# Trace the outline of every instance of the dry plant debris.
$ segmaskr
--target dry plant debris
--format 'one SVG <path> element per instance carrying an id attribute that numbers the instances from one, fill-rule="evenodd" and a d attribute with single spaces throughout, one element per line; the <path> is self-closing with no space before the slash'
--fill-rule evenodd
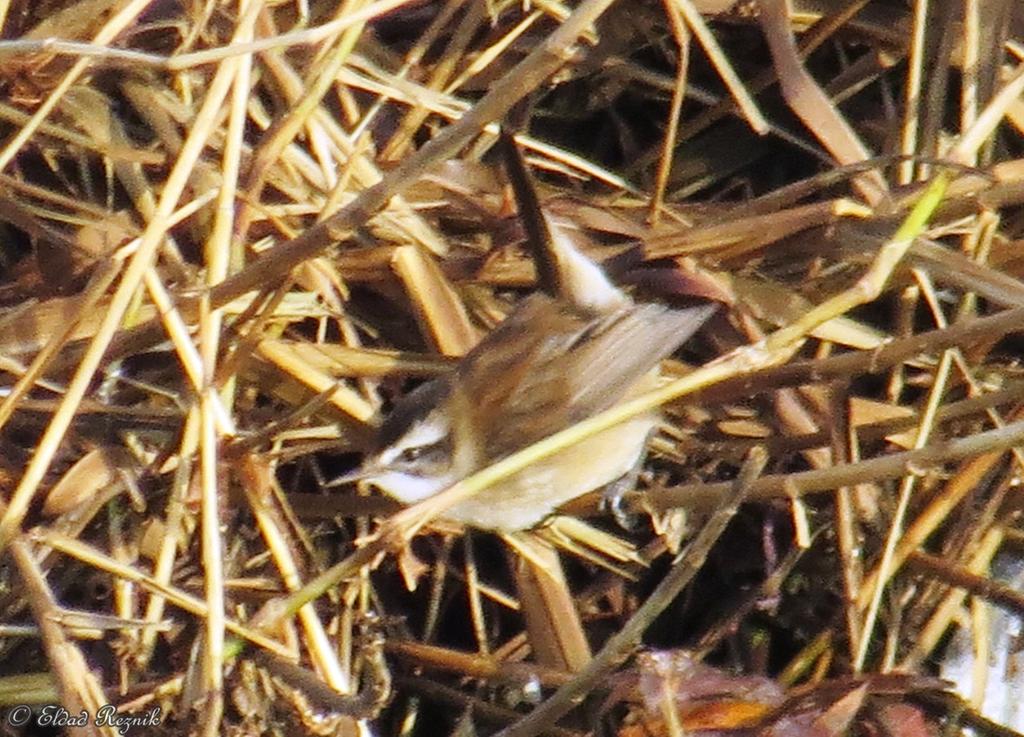
<path id="1" fill-rule="evenodd" d="M 991 563 L 1021 558 L 1023 259 L 1024 7 L 1012 1 L 590 0 L 306 0 L 154 3 L 143 0 L 16 0 L 0 4 L 0 507 L 0 719 L 8 730 L 20 704 L 91 715 L 69 734 L 118 734 L 95 716 L 108 704 L 126 727 L 155 734 L 436 734 L 456 732 L 652 735 L 737 732 L 794 737 L 881 733 L 917 737 L 965 728 L 1001 734 L 1023 726 L 981 708 L 987 694 L 1024 688 L 1011 674 L 975 665 L 958 698 L 934 674 L 954 672 L 944 648 L 953 630 L 976 664 L 1005 644 L 990 631 L 990 606 L 1021 616 L 1022 593 L 991 573 Z M 662 371 L 671 380 L 655 393 L 574 426 L 405 511 L 382 497 L 327 486 L 356 463 L 396 395 L 447 369 L 534 288 L 534 273 L 494 143 L 505 118 L 515 119 L 546 211 L 588 255 L 644 299 L 717 301 L 714 321 Z M 635 525 L 623 530 L 587 496 L 539 531 L 502 538 L 447 524 L 444 506 L 582 436 L 658 404 L 666 416 L 626 510 Z"/>

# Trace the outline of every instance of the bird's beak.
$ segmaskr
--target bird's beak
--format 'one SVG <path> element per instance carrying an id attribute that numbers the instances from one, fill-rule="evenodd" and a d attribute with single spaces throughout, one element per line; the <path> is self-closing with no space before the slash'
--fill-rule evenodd
<path id="1" fill-rule="evenodd" d="M 333 488 L 358 482 L 373 478 L 379 474 L 381 469 L 374 459 L 368 459 L 351 471 L 333 479 L 326 483 L 324 488 Z"/>

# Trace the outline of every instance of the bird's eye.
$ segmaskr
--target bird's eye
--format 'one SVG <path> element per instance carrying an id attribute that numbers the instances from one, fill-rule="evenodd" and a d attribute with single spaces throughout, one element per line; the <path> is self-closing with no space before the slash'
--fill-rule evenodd
<path id="1" fill-rule="evenodd" d="M 417 446 L 404 449 L 399 456 L 399 460 L 406 463 L 413 462 L 422 457 L 429 446 Z"/>
<path id="2" fill-rule="evenodd" d="M 448 447 L 446 439 L 438 442 L 411 446 L 403 449 L 396 459 L 398 464 L 406 466 L 414 465 L 421 469 L 427 466 L 443 462 L 448 452 Z"/>

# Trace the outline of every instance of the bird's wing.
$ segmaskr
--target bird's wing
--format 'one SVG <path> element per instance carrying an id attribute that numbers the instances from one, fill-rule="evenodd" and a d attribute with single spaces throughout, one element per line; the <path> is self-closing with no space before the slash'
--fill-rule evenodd
<path id="1" fill-rule="evenodd" d="M 674 310 L 657 305 L 630 305 L 602 316 L 585 312 L 544 295 L 536 294 L 526 300 L 460 363 L 458 370 L 467 410 L 479 428 L 475 437 L 488 439 L 486 448 L 481 449 L 487 458 L 499 458 L 616 404 L 632 386 L 690 336 L 710 314 L 713 309 Z"/>
<path id="2" fill-rule="evenodd" d="M 610 315 L 594 335 L 575 349 L 572 405 L 590 409 L 581 416 L 574 417 L 573 422 L 616 404 L 627 390 L 690 338 L 716 309 L 710 305 L 685 309 L 675 309 L 656 304 L 636 304 Z"/>

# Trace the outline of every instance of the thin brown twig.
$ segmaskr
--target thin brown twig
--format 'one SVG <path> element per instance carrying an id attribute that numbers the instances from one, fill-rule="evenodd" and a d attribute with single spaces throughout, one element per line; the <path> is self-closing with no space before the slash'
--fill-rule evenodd
<path id="1" fill-rule="evenodd" d="M 925 473 L 930 468 L 939 468 L 945 464 L 989 453 L 999 453 L 1024 442 L 1024 420 L 1008 424 L 1004 427 L 927 445 L 921 449 L 902 452 L 819 470 L 765 476 L 754 483 L 750 493 L 751 499 L 766 499 L 830 491 L 842 486 L 901 477 L 909 473 Z M 678 485 L 659 491 L 656 497 L 646 499 L 641 503 L 655 510 L 694 505 L 705 507 L 716 505 L 730 487 L 728 481 L 715 483 Z M 627 500 L 629 509 L 637 508 L 637 497 L 633 496 Z"/>
<path id="2" fill-rule="evenodd" d="M 791 33 L 785 0 L 759 0 L 761 11 L 761 21 L 778 74 L 782 92 L 791 108 L 841 164 L 853 163 L 870 157 L 871 155 L 858 136 L 804 68 Z M 876 170 L 854 178 L 855 186 L 870 204 L 876 204 L 888 189 L 886 182 Z"/>

